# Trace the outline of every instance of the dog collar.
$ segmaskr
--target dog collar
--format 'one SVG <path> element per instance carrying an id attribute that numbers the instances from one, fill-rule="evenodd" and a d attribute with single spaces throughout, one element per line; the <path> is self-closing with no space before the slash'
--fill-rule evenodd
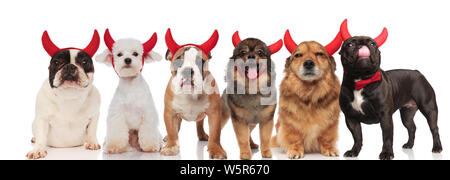
<path id="1" fill-rule="evenodd" d="M 370 79 L 356 81 L 354 86 L 357 91 L 358 89 L 358 91 L 362 89 L 369 84 L 372 84 L 370 83 L 381 81 L 381 72 L 379 71 L 377 71 L 373 76 L 369 78 Z"/>

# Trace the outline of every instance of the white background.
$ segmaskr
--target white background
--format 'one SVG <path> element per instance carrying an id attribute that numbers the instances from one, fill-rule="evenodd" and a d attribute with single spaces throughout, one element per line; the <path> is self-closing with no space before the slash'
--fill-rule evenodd
<path id="1" fill-rule="evenodd" d="M 271 0 L 245 1 L 239 0 L 213 1 L 209 0 L 197 1 L 136 1 L 132 0 L 106 1 L 79 0 L 75 1 L 24 1 L 0 1 L 0 57 L 1 61 L 0 116 L 0 159 L 25 159 L 25 155 L 31 148 L 31 125 L 34 115 L 35 97 L 42 83 L 48 76 L 48 66 L 50 58 L 41 46 L 41 36 L 44 30 L 48 30 L 51 37 L 57 46 L 64 47 L 72 46 L 83 48 L 88 44 L 94 29 L 98 29 L 102 38 L 105 28 L 109 28 L 114 39 L 132 37 L 145 41 L 156 31 L 159 38 L 154 50 L 164 56 L 167 49 L 163 39 L 166 30 L 170 27 L 175 39 L 179 44 L 190 43 L 202 43 L 210 37 L 214 29 L 218 29 L 220 37 L 216 48 L 212 51 L 211 70 L 221 89 L 225 88 L 224 78 L 225 66 L 233 50 L 231 36 L 236 30 L 240 31 L 241 38 L 256 37 L 270 44 L 283 37 L 285 30 L 289 28 L 295 41 L 316 40 L 324 45 L 333 39 L 339 29 L 339 25 L 345 18 L 349 18 L 349 29 L 353 35 L 362 35 L 377 36 L 385 25 L 389 31 L 389 38 L 381 48 L 382 56 L 382 68 L 386 70 L 400 68 L 420 70 L 428 79 L 436 91 L 439 110 L 439 126 L 444 150 L 442 154 L 431 154 L 432 138 L 425 118 L 418 112 L 415 119 L 417 127 L 416 142 L 413 150 L 402 150 L 401 146 L 407 141 L 407 131 L 403 126 L 398 112 L 394 114 L 394 124 L 395 128 L 394 145 L 395 159 L 450 159 L 450 144 L 449 139 L 450 125 L 448 72 L 449 60 L 450 22 L 449 1 L 395 1 L 389 0 L 367 1 L 356 0 L 348 1 L 291 1 Z M 196 137 L 195 124 L 184 121 L 180 133 L 181 152 L 179 156 L 171 157 L 162 157 L 157 153 L 128 153 L 121 155 L 107 155 L 100 151 L 87 151 L 82 148 L 62 149 L 50 149 L 47 159 L 208 159 L 206 143 L 198 142 Z M 102 96 L 101 114 L 98 129 L 98 138 L 102 145 L 105 135 L 107 109 L 119 79 L 111 68 L 95 62 L 95 84 Z M 159 113 L 161 134 L 166 134 L 162 117 L 163 107 L 163 96 L 170 74 L 168 61 L 162 61 L 145 65 L 143 74 L 149 84 Z M 382 147 L 381 128 L 377 125 L 363 125 L 364 145 L 358 159 L 377 159 Z M 307 154 L 305 159 L 343 159 L 342 154 L 353 146 L 353 140 L 341 115 L 340 121 L 338 146 L 341 153 L 340 158 L 325 158 L 318 154 Z M 222 144 L 227 152 L 229 159 L 239 159 L 239 150 L 230 121 L 222 133 Z M 284 48 L 272 56 L 277 66 L 277 85 L 282 80 L 285 59 L 290 53 Z M 274 155 L 273 159 L 287 159 L 285 153 L 278 149 L 273 149 Z M 342 68 L 339 55 L 335 54 L 338 67 L 336 74 L 342 78 Z M 252 135 L 259 144 L 259 134 L 256 130 Z M 261 159 L 260 153 L 256 151 L 252 159 Z M 99 53 L 106 48 L 102 40 Z"/>

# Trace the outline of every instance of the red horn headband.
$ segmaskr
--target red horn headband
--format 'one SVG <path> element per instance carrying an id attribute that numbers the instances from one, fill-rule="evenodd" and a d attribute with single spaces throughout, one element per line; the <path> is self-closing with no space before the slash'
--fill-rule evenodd
<path id="1" fill-rule="evenodd" d="M 342 41 L 341 33 L 339 31 L 338 33 L 332 42 L 331 42 L 323 48 L 327 49 L 326 50 L 329 56 L 331 56 L 340 48 Z M 286 30 L 284 38 L 284 42 L 286 47 L 291 54 L 297 46 L 297 44 L 292 38 L 290 34 L 289 30 Z"/>
<path id="2" fill-rule="evenodd" d="M 61 49 L 54 44 L 51 40 L 49 36 L 47 31 L 44 31 L 43 35 L 42 36 L 42 43 L 44 48 L 48 54 L 52 57 L 53 57 L 56 52 L 63 50 L 72 49 L 76 49 L 82 51 L 86 53 L 91 57 L 95 54 L 99 47 L 100 43 L 100 38 L 98 33 L 97 30 L 95 30 L 92 38 L 91 41 L 88 46 L 87 45 L 84 49 L 72 48 L 67 48 Z"/>
<path id="3" fill-rule="evenodd" d="M 349 38 L 353 37 L 352 36 L 349 32 L 348 30 L 347 19 L 345 19 L 342 23 L 340 28 L 343 40 L 345 41 L 346 40 Z M 387 27 L 386 29 L 384 26 L 383 30 L 380 35 L 379 35 L 374 39 L 379 47 L 383 45 L 387 39 L 388 35 Z"/>
<path id="4" fill-rule="evenodd" d="M 203 51 L 203 53 L 208 54 L 209 54 L 211 50 L 215 47 L 218 41 L 219 36 L 217 30 L 215 30 L 211 37 L 204 43 L 200 45 L 192 44 L 187 44 L 181 45 L 181 46 L 176 43 L 172 36 L 170 28 L 169 28 L 166 33 L 165 38 L 166 44 L 169 50 L 172 54 L 173 55 L 182 47 L 191 45 L 196 47 Z"/>
<path id="5" fill-rule="evenodd" d="M 283 44 L 283 42 L 280 38 L 280 40 L 273 44 L 269 46 L 268 47 L 271 53 L 272 54 L 273 54 L 279 51 L 281 48 Z M 236 47 L 241 41 L 240 37 L 239 36 L 239 32 L 237 31 L 233 34 L 232 39 L 233 45 Z"/>
<path id="6" fill-rule="evenodd" d="M 156 32 L 155 32 L 148 41 L 143 44 L 142 43 L 143 48 L 142 61 L 142 67 L 140 70 L 141 72 L 143 67 L 145 55 L 149 52 L 155 47 L 157 40 L 157 36 Z M 111 35 L 110 34 L 109 29 L 106 29 L 105 32 L 104 37 L 104 41 L 107 47 L 112 54 L 112 49 L 115 42 Z M 112 58 L 111 62 L 114 69 L 115 71 L 115 67 L 113 58 Z"/>

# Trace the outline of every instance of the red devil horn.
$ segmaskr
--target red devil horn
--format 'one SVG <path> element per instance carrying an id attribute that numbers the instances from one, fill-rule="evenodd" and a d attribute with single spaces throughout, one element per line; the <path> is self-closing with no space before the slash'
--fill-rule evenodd
<path id="1" fill-rule="evenodd" d="M 56 52 L 60 51 L 60 47 L 59 49 L 51 40 L 49 36 L 47 31 L 44 31 L 43 35 L 42 36 L 42 43 L 44 48 L 48 54 L 52 57 L 53 57 L 53 56 Z"/>
<path id="2" fill-rule="evenodd" d="M 326 44 L 325 48 L 329 56 L 332 56 L 340 47 L 342 43 L 342 39 L 341 32 L 338 32 L 338 33 L 332 42 L 330 42 L 327 46 Z"/>
<path id="3" fill-rule="evenodd" d="M 269 46 L 268 47 L 272 55 L 273 54 L 277 52 L 282 48 L 283 42 L 281 39 L 280 40 L 273 44 Z"/>
<path id="4" fill-rule="evenodd" d="M 112 52 L 112 48 L 115 42 L 111 36 L 109 30 L 110 29 L 106 29 L 104 36 L 104 41 L 108 49 Z"/>
<path id="5" fill-rule="evenodd" d="M 239 32 L 237 31 L 233 34 L 232 38 L 232 42 L 235 47 L 241 42 L 240 35 L 239 37 Z"/>
<path id="6" fill-rule="evenodd" d="M 155 46 L 157 41 L 157 35 L 158 34 L 154 33 L 153 34 L 149 40 L 143 44 L 144 52 L 143 54 L 145 55 L 146 54 L 152 50 Z"/>
<path id="7" fill-rule="evenodd" d="M 99 34 L 97 30 L 95 30 L 92 38 L 91 41 L 88 46 L 87 46 L 82 50 L 90 56 L 93 57 L 97 50 L 98 50 L 100 43 L 100 39 Z"/>
<path id="8" fill-rule="evenodd" d="M 387 39 L 388 35 L 388 33 L 387 28 L 384 28 L 382 32 L 379 36 L 374 39 L 376 42 L 378 46 L 379 47 L 383 45 Z"/>
<path id="9" fill-rule="evenodd" d="M 289 30 L 286 30 L 284 38 L 284 43 L 289 52 L 292 53 L 297 45 L 297 43 L 295 43 L 295 42 L 292 38 L 290 34 Z"/>
<path id="10" fill-rule="evenodd" d="M 204 51 L 205 54 L 209 54 L 209 53 L 216 45 L 218 41 L 219 35 L 218 36 L 218 32 L 219 31 L 215 30 L 211 37 L 204 43 L 201 46 L 200 44 L 200 48 Z"/>
<path id="11" fill-rule="evenodd" d="M 176 52 L 177 51 L 181 48 L 174 40 L 172 36 L 170 28 L 169 28 L 166 33 L 165 38 L 166 44 L 169 50 L 172 54 L 173 56 Z"/>
<path id="12" fill-rule="evenodd" d="M 341 34 L 342 38 L 343 41 L 347 40 L 347 39 L 352 37 L 348 30 L 347 21 L 347 19 L 345 19 L 342 23 L 340 29 Z"/>

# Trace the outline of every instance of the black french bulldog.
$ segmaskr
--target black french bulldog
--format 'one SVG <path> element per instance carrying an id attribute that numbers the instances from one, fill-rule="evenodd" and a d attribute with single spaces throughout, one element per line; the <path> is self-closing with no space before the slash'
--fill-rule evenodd
<path id="1" fill-rule="evenodd" d="M 381 58 L 378 44 L 382 44 L 378 40 L 363 36 L 358 36 L 352 37 L 347 35 L 340 51 L 342 64 L 345 72 L 343 79 L 339 101 L 341 109 L 345 115 L 346 123 L 354 138 L 354 144 L 351 150 L 347 151 L 344 155 L 346 157 L 357 157 L 362 147 L 362 138 L 361 123 L 370 124 L 381 123 L 383 139 L 383 147 L 378 159 L 385 160 L 390 160 L 394 158 L 393 149 L 393 123 L 392 116 L 394 112 L 400 109 L 401 118 L 404 125 L 408 129 L 409 138 L 408 142 L 402 147 L 408 149 L 412 148 L 414 144 L 415 134 L 416 128 L 413 119 L 418 109 L 427 119 L 433 138 L 433 153 L 440 153 L 442 150 L 437 124 L 438 110 L 435 93 L 431 85 L 419 71 L 415 70 L 400 70 L 383 71 L 380 67 Z"/>

